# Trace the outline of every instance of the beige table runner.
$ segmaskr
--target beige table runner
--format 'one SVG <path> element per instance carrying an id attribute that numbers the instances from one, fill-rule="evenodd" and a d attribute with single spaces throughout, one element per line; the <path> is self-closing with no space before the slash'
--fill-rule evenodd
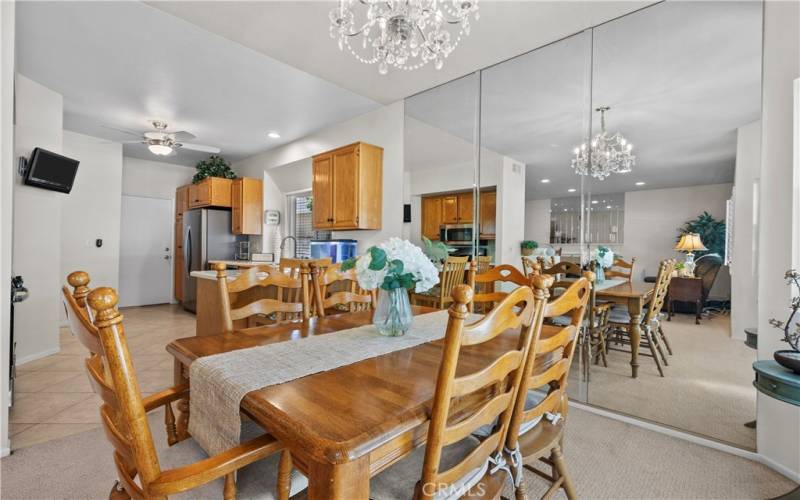
<path id="1" fill-rule="evenodd" d="M 621 284 L 626 282 L 628 280 L 622 279 L 615 278 L 611 279 L 607 279 L 601 282 L 596 282 L 596 291 L 601 291 Z"/>
<path id="2" fill-rule="evenodd" d="M 412 328 L 402 337 L 386 337 L 379 334 L 372 324 L 341 331 L 198 358 L 190 365 L 190 382 L 191 386 L 189 432 L 209 454 L 217 454 L 239 444 L 241 423 L 240 416 L 240 402 L 248 392 L 361 361 L 443 338 L 449 314 L 443 310 L 414 317 Z M 473 315 L 468 321 L 475 321 L 479 316 Z"/>

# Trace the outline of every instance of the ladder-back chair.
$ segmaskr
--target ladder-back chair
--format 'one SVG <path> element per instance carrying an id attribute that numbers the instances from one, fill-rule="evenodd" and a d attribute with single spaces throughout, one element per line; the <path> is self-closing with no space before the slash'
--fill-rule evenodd
<path id="1" fill-rule="evenodd" d="M 482 312 L 487 312 L 498 302 L 504 299 L 509 293 L 497 289 L 497 283 L 511 283 L 517 286 L 531 286 L 531 279 L 525 275 L 514 266 L 506 264 L 497 265 L 482 273 L 477 272 L 477 265 L 474 261 L 470 263 L 470 270 L 468 274 L 468 284 L 474 290 L 482 290 L 479 292 L 474 292 L 472 299 L 469 305 L 470 313 L 476 309 L 476 305 L 483 309 Z"/>
<path id="2" fill-rule="evenodd" d="M 582 275 L 582 271 L 580 265 L 576 263 L 568 261 L 561 261 L 547 268 L 542 269 L 542 274 L 557 276 L 557 280 L 565 278 L 580 278 Z"/>
<path id="3" fill-rule="evenodd" d="M 314 295 L 314 313 L 323 318 L 328 310 L 336 308 L 349 312 L 367 311 L 375 307 L 375 291 L 367 291 L 361 288 L 358 283 L 355 268 L 345 271 L 341 269 L 342 264 L 338 263 L 327 267 L 319 268 L 311 263 L 311 272 Z"/>
<path id="4" fill-rule="evenodd" d="M 454 289 L 432 408 L 422 466 L 422 474 L 414 489 L 414 499 L 450 498 L 498 498 L 503 488 L 511 479 L 510 470 L 502 453 L 516 396 L 521 382 L 524 365 L 534 332 L 534 321 L 537 307 L 533 291 L 527 286 L 518 288 L 509 294 L 490 312 L 475 323 L 465 324 L 468 314 L 467 306 L 472 300 L 472 289 L 462 284 Z M 459 370 L 459 363 L 468 363 L 471 354 L 469 346 L 480 346 L 509 331 L 515 332 L 514 347 L 504 352 L 487 364 L 482 361 L 480 368 L 464 373 L 464 366 Z M 381 491 L 381 484 L 399 480 L 394 466 L 385 471 L 370 484 L 375 498 L 385 498 Z M 488 424 L 492 425 L 491 430 L 485 438 L 478 440 L 471 436 L 474 431 Z M 476 398 L 481 404 L 465 406 L 458 402 L 482 394 L 489 395 Z M 420 476 L 411 476 L 411 482 Z"/>
<path id="5" fill-rule="evenodd" d="M 521 259 L 522 263 L 522 267 L 524 275 L 529 277 L 541 274 L 541 270 L 545 267 L 542 265 L 543 257 L 527 256 L 522 256 Z"/>
<path id="6" fill-rule="evenodd" d="M 233 500 L 236 495 L 236 471 L 280 451 L 282 446 L 270 435 L 264 434 L 220 454 L 179 467 L 163 471 L 153 440 L 147 414 L 160 407 L 164 408 L 169 444 L 181 447 L 192 440 L 179 441 L 171 402 L 187 397 L 188 384 L 177 386 L 143 398 L 128 348 L 121 316 L 116 307 L 118 300 L 115 290 L 108 288 L 97 288 L 88 295 L 88 304 L 95 312 L 94 324 L 81 312 L 80 305 L 64 286 L 62 296 L 71 330 L 90 353 L 85 364 L 93 390 L 103 399 L 100 409 L 102 425 L 107 438 L 113 446 L 113 459 L 119 476 L 108 497 L 112 499 L 125 499 L 162 498 L 196 488 L 224 477 L 223 495 L 226 500 Z M 277 468 L 273 468 L 277 482 Z M 287 489 L 281 484 L 277 489 Z M 256 476 L 265 474 L 263 470 Z"/>
<path id="7" fill-rule="evenodd" d="M 640 355 L 652 357 L 655 361 L 660 376 L 664 377 L 664 371 L 663 366 L 668 366 L 668 360 L 661 343 L 669 345 L 666 337 L 661 326 L 660 315 L 664 304 L 675 263 L 675 259 L 666 259 L 661 262 L 651 298 L 643 316 L 641 325 L 642 335 L 639 346 L 648 348 L 649 353 L 640 351 Z M 630 345 L 630 315 L 626 309 L 615 308 L 611 311 L 609 319 L 610 325 L 613 335 L 607 341 L 608 350 L 631 352 L 613 346 L 618 345 Z"/>
<path id="8" fill-rule="evenodd" d="M 590 294 L 590 282 L 586 277 L 574 282 L 560 297 L 544 304 L 535 322 L 536 326 L 523 373 L 523 381 L 517 395 L 506 443 L 513 464 L 519 464 L 513 471 L 517 498 L 526 498 L 526 487 L 523 475 L 523 467 L 546 479 L 551 484 L 543 498 L 550 498 L 558 489 L 563 488 L 568 498 L 576 498 L 575 489 L 563 457 L 561 445 L 567 417 L 567 382 L 570 369 Z M 540 325 L 544 320 L 561 316 L 567 314 L 571 317 L 569 324 L 554 332 L 550 330 L 545 334 Z M 546 301 L 552 277 L 543 276 L 534 279 L 534 285 L 537 291 Z M 534 466 L 542 464 L 550 466 L 550 474 Z"/>
<path id="9" fill-rule="evenodd" d="M 609 269 L 604 270 L 604 274 L 606 278 L 621 278 L 628 282 L 631 282 L 633 276 L 636 258 L 634 256 L 629 263 L 620 258 L 615 258 L 615 259 L 612 265 Z"/>
<path id="10" fill-rule="evenodd" d="M 466 270 L 469 258 L 468 256 L 449 256 L 442 265 L 442 270 L 440 274 L 440 283 L 427 292 L 423 293 L 411 293 L 411 299 L 416 304 L 425 305 L 429 305 L 434 308 L 443 309 L 453 301 L 451 294 L 453 290 L 457 285 L 464 284 Z"/>
<path id="11" fill-rule="evenodd" d="M 223 262 L 215 264 L 223 324 L 223 329 L 226 333 L 234 331 L 234 321 L 255 317 L 274 316 L 277 323 L 293 320 L 308 319 L 310 298 L 309 291 L 308 266 L 302 267 L 300 277 L 291 277 L 274 266 L 258 266 L 244 270 L 233 280 L 229 282 L 227 278 L 226 266 Z M 277 298 L 261 298 L 242 304 L 248 290 L 259 288 L 275 287 Z M 281 291 L 285 291 L 299 298 L 295 301 L 285 301 Z M 237 294 L 236 303 L 232 304 L 231 294 Z"/>

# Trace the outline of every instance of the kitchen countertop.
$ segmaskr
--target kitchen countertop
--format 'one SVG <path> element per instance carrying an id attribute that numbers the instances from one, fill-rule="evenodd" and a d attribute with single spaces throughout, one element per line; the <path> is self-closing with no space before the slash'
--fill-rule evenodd
<path id="1" fill-rule="evenodd" d="M 216 281 L 217 279 L 216 275 L 216 271 L 210 270 L 205 271 L 191 271 L 190 276 L 200 279 L 204 279 Z M 239 276 L 240 272 L 236 270 L 229 270 L 225 272 L 227 273 L 228 280 L 234 279 Z"/>
<path id="2" fill-rule="evenodd" d="M 222 263 L 226 264 L 227 266 L 246 267 L 253 267 L 261 265 L 273 265 L 275 262 L 259 261 L 233 260 L 209 260 L 208 262 L 209 264 Z"/>

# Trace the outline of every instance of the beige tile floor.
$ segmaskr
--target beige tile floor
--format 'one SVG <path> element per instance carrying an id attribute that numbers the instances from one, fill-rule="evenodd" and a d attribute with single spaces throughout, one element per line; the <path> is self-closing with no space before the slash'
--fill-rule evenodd
<path id="1" fill-rule="evenodd" d="M 18 367 L 17 371 L 15 403 L 10 413 L 10 432 L 12 449 L 17 449 L 91 429 L 100 426 L 99 413 L 100 399 L 93 393 L 82 364 L 86 356 L 85 349 L 65 328 L 60 331 L 61 349 L 59 353 Z M 194 335 L 195 325 L 195 316 L 174 305 L 122 308 L 126 335 L 142 392 L 146 395 L 171 386 L 173 381 L 172 358 L 165 350 L 166 345 L 171 339 Z"/>

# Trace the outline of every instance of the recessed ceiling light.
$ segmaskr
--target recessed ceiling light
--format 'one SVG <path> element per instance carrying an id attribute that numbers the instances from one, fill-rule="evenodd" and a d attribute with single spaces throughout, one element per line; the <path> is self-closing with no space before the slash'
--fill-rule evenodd
<path id="1" fill-rule="evenodd" d="M 593 204 L 597 204 L 598 202 L 598 200 L 592 200 L 591 203 Z"/>
<path id="2" fill-rule="evenodd" d="M 641 186 L 645 185 L 645 182 L 643 181 L 639 181 L 634 184 L 637 186 Z"/>
<path id="3" fill-rule="evenodd" d="M 273 139 L 277 139 L 281 137 L 279 133 L 275 132 L 269 132 L 267 135 L 268 137 Z"/>
<path id="4" fill-rule="evenodd" d="M 541 179 L 541 181 L 539 182 L 544 183 L 548 183 L 551 181 L 548 179 Z"/>
<path id="5" fill-rule="evenodd" d="M 610 209 L 613 207 L 611 205 L 607 205 L 606 208 L 606 209 Z"/>
<path id="6" fill-rule="evenodd" d="M 568 192 L 573 193 L 571 192 L 576 192 L 576 189 L 574 188 L 570 188 L 569 187 Z"/>

